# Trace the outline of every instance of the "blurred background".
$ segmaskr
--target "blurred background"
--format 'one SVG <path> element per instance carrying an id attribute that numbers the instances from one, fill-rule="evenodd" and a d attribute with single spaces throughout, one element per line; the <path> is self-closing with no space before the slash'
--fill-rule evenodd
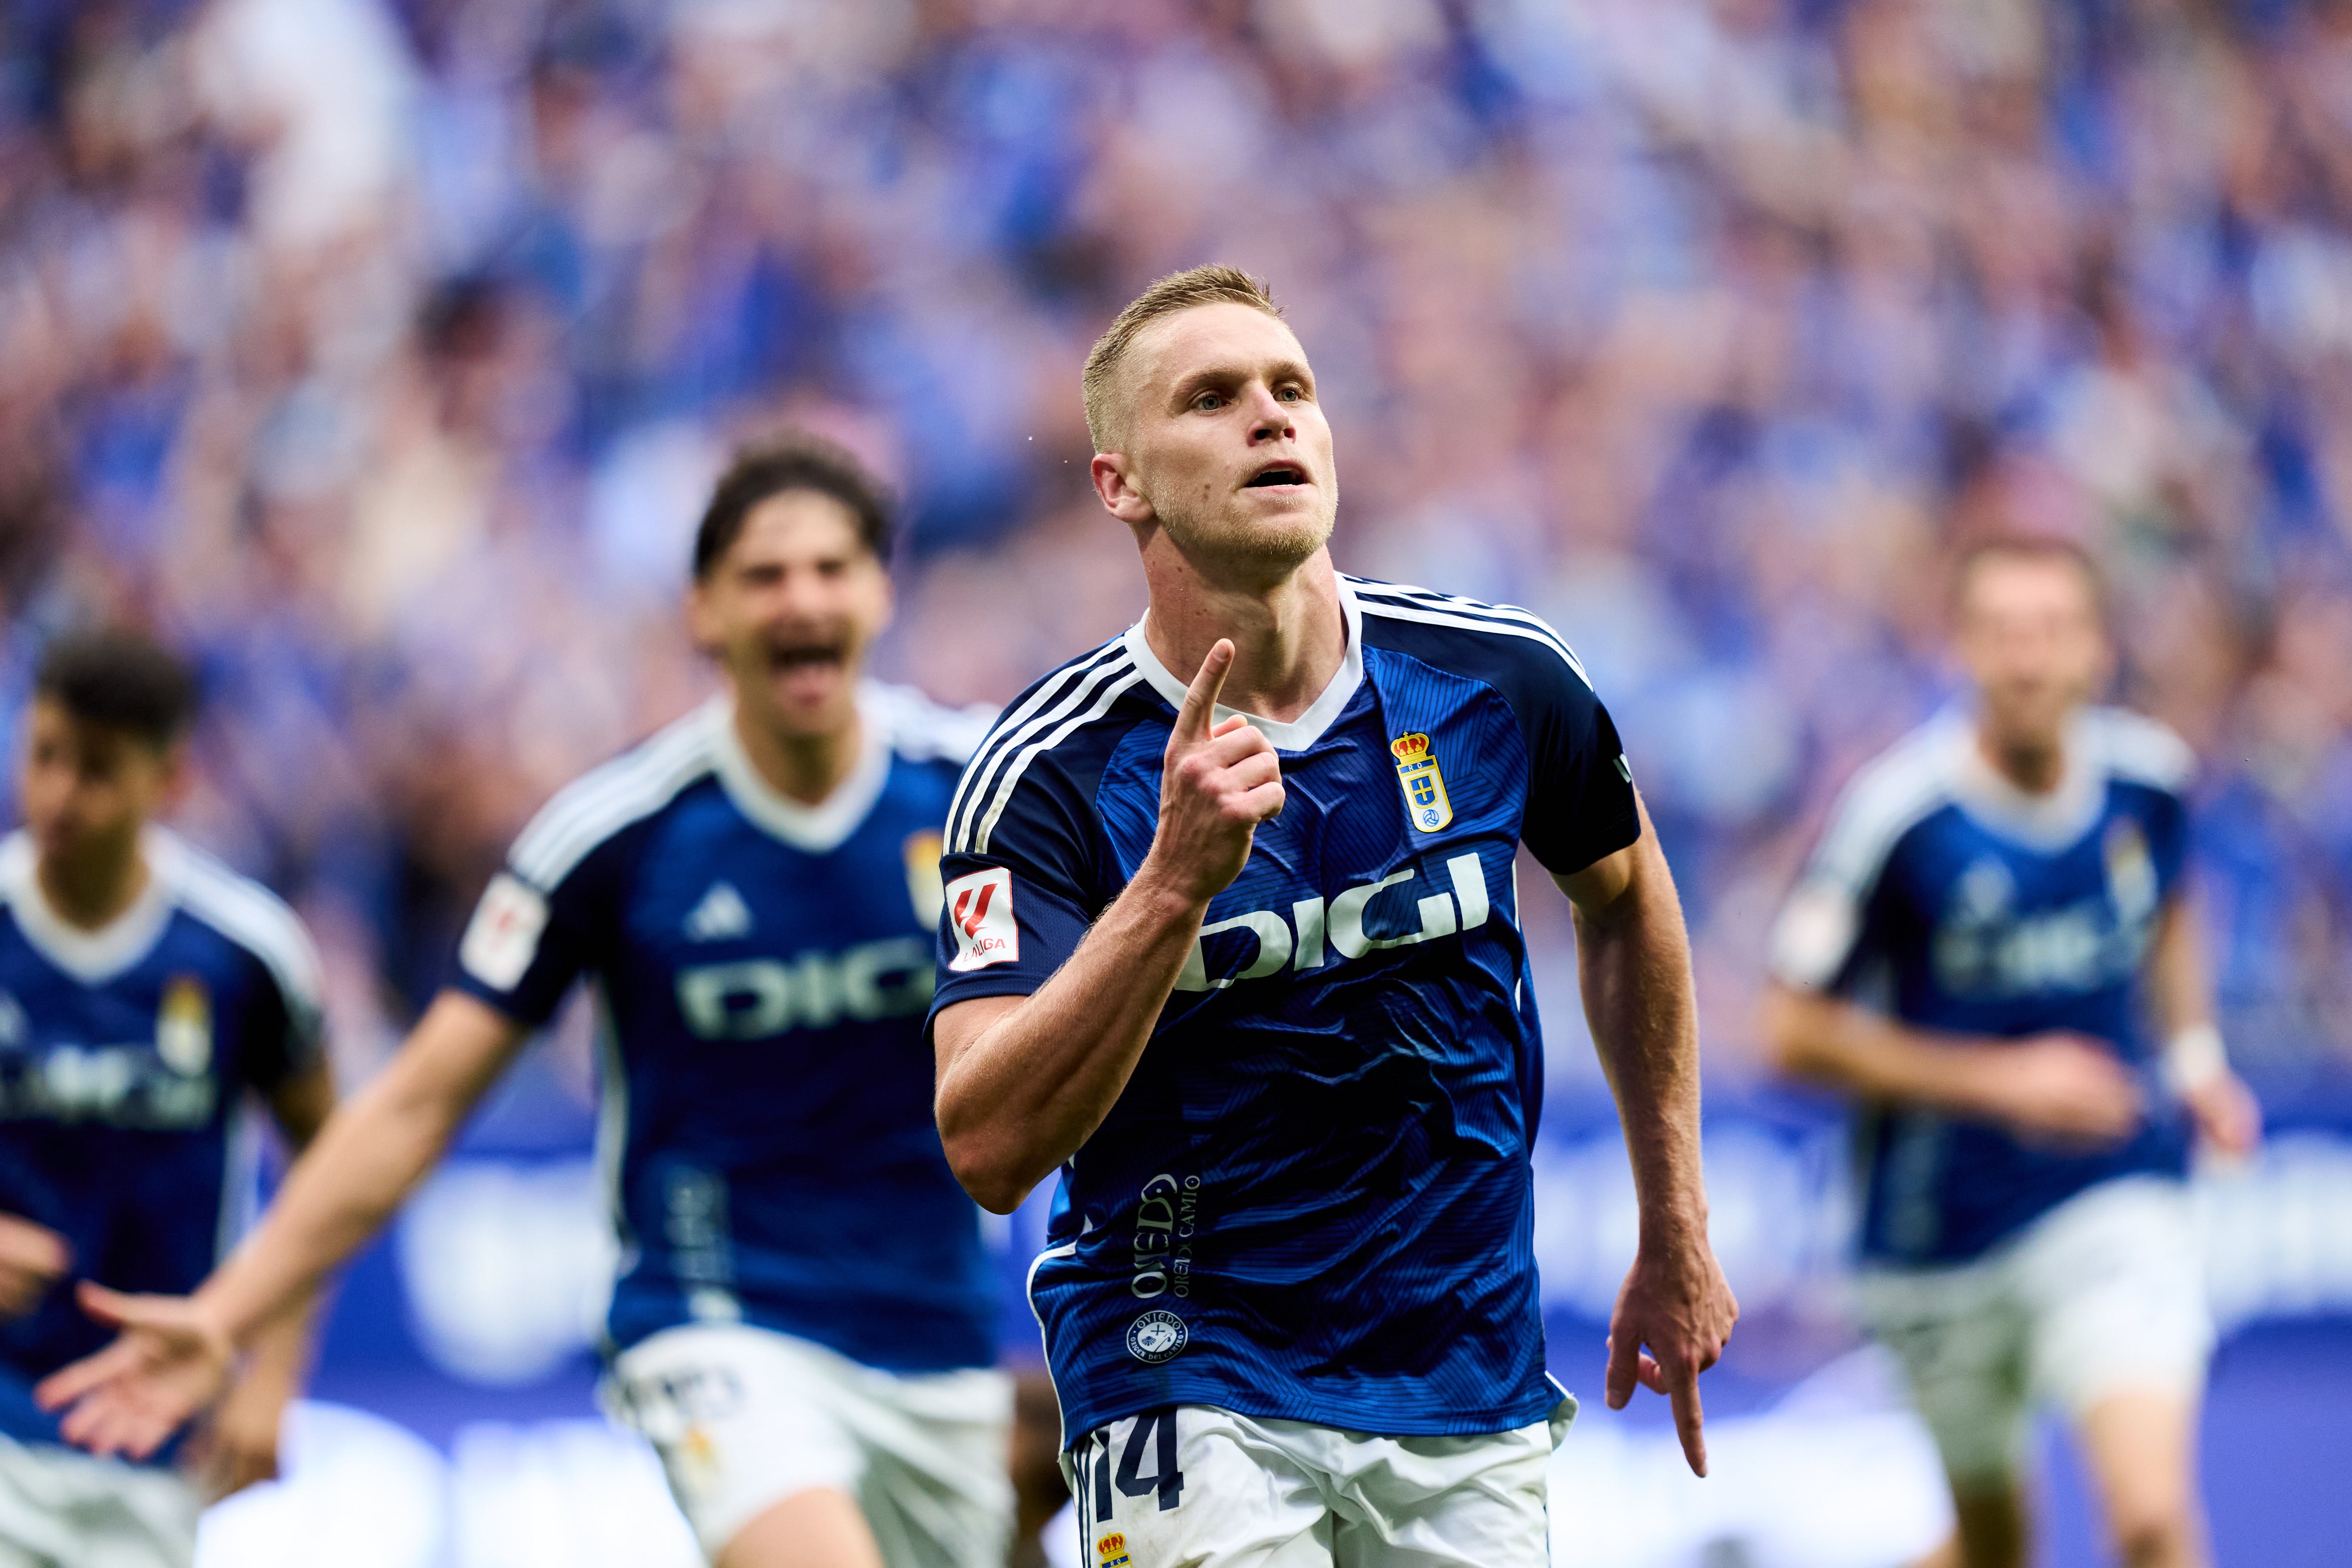
<path id="1" fill-rule="evenodd" d="M 1689 905 L 1701 988 L 1717 1242 L 1749 1314 L 1710 1392 L 1717 1479 L 1680 1481 L 1659 1413 L 1590 1414 L 1561 1458 L 1555 1517 L 1579 1563 L 1879 1568 L 1937 1537 L 1944 1508 L 1926 1441 L 1848 1326 L 1838 1287 L 1850 1203 L 1836 1108 L 1760 1080 L 1749 1024 L 1766 927 L 1834 792 L 1857 764 L 1946 700 L 1941 569 L 1956 543 L 1997 528 L 2077 537 L 2112 573 L 2126 700 L 2176 726 L 2201 752 L 2195 858 L 2229 1038 L 2275 1130 L 2259 1163 L 2201 1179 L 2222 1351 L 2206 1464 L 2223 1563 L 2340 1563 L 2337 1453 L 2352 1436 L 2352 5 L 2249 0 L 11 0 L 0 18 L 0 729 L 11 758 L 33 654 L 54 629 L 99 615 L 152 626 L 196 658 L 209 694 L 184 830 L 293 899 L 325 949 L 342 1081 L 363 1082 L 437 983 L 456 930 L 515 829 L 556 786 L 688 708 L 711 679 L 686 646 L 677 606 L 703 493 L 733 444 L 794 422 L 845 440 L 901 489 L 908 523 L 883 672 L 950 701 L 999 700 L 1142 608 L 1131 543 L 1087 491 L 1077 368 L 1109 314 L 1153 275 L 1214 258 L 1266 276 L 1316 362 L 1342 458 L 1342 567 L 1532 606 L 1566 632 L 1616 713 Z M 586 1337 L 608 1257 L 586 1158 L 594 1098 L 583 1017 L 552 1030 L 341 1295 L 289 1483 L 215 1511 L 210 1562 L 656 1565 L 693 1560 L 648 1458 L 597 1423 Z M 1588 1393 L 1633 1226 L 1622 1155 L 1577 1008 L 1565 907 L 1529 910 L 1551 1046 L 1538 1210 L 1554 1371 Z M 2096 1560 L 2073 1461 L 2050 1448 L 2051 1563 Z M 1017 1281 L 1039 1220 L 1003 1226 L 1008 1356 L 1037 1355 Z"/>

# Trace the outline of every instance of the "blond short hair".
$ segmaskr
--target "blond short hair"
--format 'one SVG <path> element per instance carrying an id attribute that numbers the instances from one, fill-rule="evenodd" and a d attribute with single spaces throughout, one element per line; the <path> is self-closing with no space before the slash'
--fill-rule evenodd
<path id="1" fill-rule="evenodd" d="M 1110 449 L 1114 425 L 1111 394 L 1118 370 L 1138 335 L 1154 321 L 1184 310 L 1211 304 L 1235 303 L 1260 310 L 1278 321 L 1284 317 L 1265 282 L 1230 265 L 1206 264 L 1160 277 L 1122 310 L 1094 345 L 1087 360 L 1082 379 L 1086 417 L 1096 451 Z"/>

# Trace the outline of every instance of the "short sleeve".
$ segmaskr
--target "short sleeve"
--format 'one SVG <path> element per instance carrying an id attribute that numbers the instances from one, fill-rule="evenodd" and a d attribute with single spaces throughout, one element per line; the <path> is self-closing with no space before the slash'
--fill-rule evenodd
<path id="1" fill-rule="evenodd" d="M 294 911 L 264 889 L 206 865 L 191 871 L 196 884 L 189 889 L 199 909 L 246 953 L 257 973 L 237 1043 L 236 1075 L 245 1085 L 267 1096 L 289 1079 L 316 1068 L 325 1058 L 323 967 L 313 942 Z"/>
<path id="2" fill-rule="evenodd" d="M 938 937 L 939 973 L 931 1016 L 956 1002 L 991 995 L 1024 995 L 1035 992 L 1076 950 L 1104 903 L 1101 837 L 1091 802 L 1049 755 L 1034 761 L 1000 802 L 989 802 L 985 827 L 963 824 L 942 860 L 944 895 Z"/>
<path id="3" fill-rule="evenodd" d="M 1574 873 L 1635 842 L 1640 837 L 1640 821 L 1630 766 L 1612 718 L 1591 687 L 1564 657 L 1536 659 L 1539 679 L 1523 684 L 1515 702 L 1530 755 L 1530 793 L 1521 836 L 1528 849 L 1547 869 L 1561 876 Z"/>
<path id="4" fill-rule="evenodd" d="M 596 910 L 609 906 L 610 885 L 616 873 L 614 846 L 608 843 L 571 868 L 551 889 L 539 887 L 511 863 L 489 880 L 458 944 L 452 985 L 522 1024 L 535 1026 L 545 1023 L 554 1013 L 572 982 L 592 963 L 598 927 Z"/>
<path id="5" fill-rule="evenodd" d="M 1887 867 L 1906 834 L 1942 800 L 1936 738 L 1924 740 L 1906 742 L 1857 775 L 1842 795 L 1801 877 L 1773 924 L 1768 945 L 1767 967 L 1774 979 L 1797 990 L 1840 991 L 1859 968 Z"/>

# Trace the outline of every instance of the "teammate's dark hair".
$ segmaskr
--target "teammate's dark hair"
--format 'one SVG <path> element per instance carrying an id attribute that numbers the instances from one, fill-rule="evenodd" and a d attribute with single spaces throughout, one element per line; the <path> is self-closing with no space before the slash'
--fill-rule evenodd
<path id="1" fill-rule="evenodd" d="M 845 447 L 815 436 L 799 431 L 739 454 L 716 486 L 697 533 L 692 568 L 697 580 L 704 579 L 740 538 L 750 511 L 772 497 L 793 490 L 807 490 L 837 500 L 854 515 L 862 544 L 887 566 L 889 561 L 892 532 L 892 503 L 888 492 Z"/>
<path id="2" fill-rule="evenodd" d="M 194 676 L 180 659 L 145 636 L 118 628 L 89 628 L 60 634 L 45 647 L 35 678 L 35 695 L 54 700 L 76 720 L 125 731 L 158 750 L 168 750 L 186 730 L 196 707 L 197 689 Z"/>
<path id="3" fill-rule="evenodd" d="M 1971 542 L 1955 561 L 1951 580 L 1951 607 L 1955 616 L 1964 609 L 1968 592 L 1979 568 L 1988 562 L 2006 559 L 2065 564 L 2078 573 L 2084 584 L 2095 614 L 2103 625 L 2107 619 L 2107 591 L 2105 574 L 2095 557 L 2083 544 L 2072 539 L 2053 534 L 1999 534 Z"/>

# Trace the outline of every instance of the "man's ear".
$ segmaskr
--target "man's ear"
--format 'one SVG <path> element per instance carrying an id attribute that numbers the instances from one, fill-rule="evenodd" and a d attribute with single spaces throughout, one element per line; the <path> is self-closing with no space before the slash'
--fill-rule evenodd
<path id="1" fill-rule="evenodd" d="M 690 639 L 698 650 L 709 655 L 717 653 L 720 641 L 715 608 L 710 605 L 707 581 L 698 576 L 688 584 L 684 600 L 685 617 Z"/>
<path id="2" fill-rule="evenodd" d="M 159 807 L 165 812 L 173 810 L 184 802 L 193 784 L 192 741 L 184 736 L 171 742 L 163 752 Z"/>
<path id="3" fill-rule="evenodd" d="M 1089 474 L 1098 497 L 1110 513 L 1132 527 L 1140 528 L 1156 520 L 1155 509 L 1133 481 L 1127 455 L 1119 453 L 1097 453 L 1091 461 Z"/>

